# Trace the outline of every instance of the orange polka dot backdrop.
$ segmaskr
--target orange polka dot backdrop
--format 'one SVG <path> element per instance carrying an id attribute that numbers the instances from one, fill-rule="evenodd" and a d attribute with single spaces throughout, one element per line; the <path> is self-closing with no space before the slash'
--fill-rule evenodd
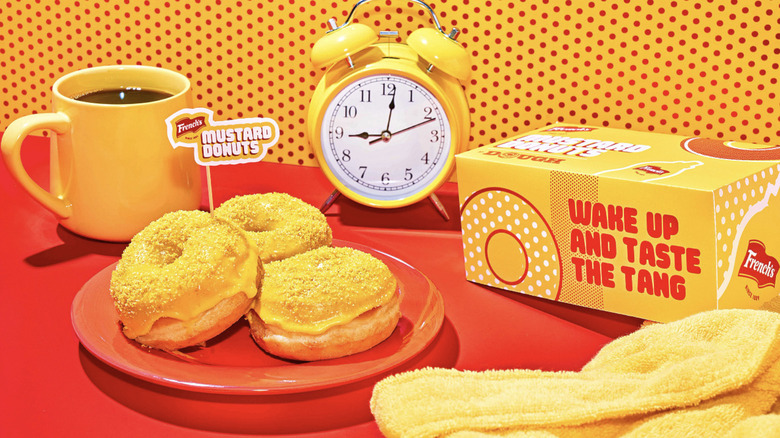
<path id="1" fill-rule="evenodd" d="M 528 0 L 497 1 L 431 0 L 430 4 L 446 31 L 453 26 L 462 29 L 459 39 L 471 55 L 472 78 L 464 85 L 471 109 L 470 147 L 476 147 L 557 121 L 780 145 L 780 110 L 778 103 L 780 68 L 780 10 L 774 1 L 625 1 L 603 2 Z M 3 106 L 0 130 L 21 115 L 49 111 L 52 82 L 65 73 L 90 66 L 113 64 L 153 64 L 181 72 L 191 78 L 197 105 L 211 108 L 219 119 L 263 116 L 276 119 L 283 134 L 267 159 L 290 164 L 317 165 L 304 133 L 309 99 L 324 71 L 314 70 L 309 59 L 310 48 L 326 31 L 326 20 L 334 16 L 342 24 L 355 3 L 351 0 L 266 0 L 262 1 L 0 0 L 0 100 Z M 414 29 L 432 25 L 427 13 L 418 5 L 401 0 L 377 0 L 359 8 L 354 20 L 381 30 L 399 30 L 399 42 Z"/>

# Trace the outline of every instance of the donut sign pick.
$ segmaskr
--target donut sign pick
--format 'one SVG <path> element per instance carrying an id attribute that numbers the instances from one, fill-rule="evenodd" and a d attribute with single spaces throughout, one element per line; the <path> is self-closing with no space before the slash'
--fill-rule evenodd
<path id="1" fill-rule="evenodd" d="M 213 111 L 205 108 L 186 108 L 176 112 L 170 116 L 166 120 L 168 138 L 173 148 L 182 147 L 188 147 L 193 148 L 195 161 L 202 166 L 209 166 L 258 162 L 264 158 L 269 148 L 278 142 L 279 136 L 279 129 L 277 124 L 273 119 L 265 118 L 249 118 L 224 121 L 215 121 L 213 117 Z"/>
<path id="2" fill-rule="evenodd" d="M 211 182 L 210 166 L 218 165 L 248 163 L 262 161 L 270 147 L 277 143 L 279 136 L 279 127 L 273 119 L 263 118 L 249 118 L 224 121 L 215 121 L 211 110 L 204 108 L 185 108 L 174 113 L 166 118 L 167 136 L 173 148 L 182 147 L 193 148 L 195 161 L 200 165 L 206 167 L 206 173 L 209 204 L 209 211 L 213 213 L 213 196 Z"/>

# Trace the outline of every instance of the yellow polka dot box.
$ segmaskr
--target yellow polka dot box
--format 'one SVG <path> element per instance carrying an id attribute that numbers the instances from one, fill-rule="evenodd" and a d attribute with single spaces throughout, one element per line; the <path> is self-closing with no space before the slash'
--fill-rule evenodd
<path id="1" fill-rule="evenodd" d="M 557 122 L 571 123 L 768 144 L 780 144 L 780 112 L 777 108 L 780 49 L 780 12 L 775 1 L 673 1 L 427 0 L 444 32 L 459 29 L 457 40 L 468 53 L 467 78 L 460 81 L 468 101 L 468 120 L 463 122 L 468 150 Z M 1 0 L 0 13 L 0 132 L 21 115 L 51 111 L 51 87 L 56 79 L 72 71 L 98 65 L 139 64 L 163 67 L 185 74 L 192 83 L 196 106 L 212 109 L 217 120 L 264 117 L 276 119 L 282 134 L 265 161 L 316 166 L 318 162 L 306 134 L 309 101 L 327 68 L 312 63 L 312 47 L 328 33 L 330 17 L 340 26 L 347 20 L 370 27 L 375 33 L 390 31 L 389 40 L 404 43 L 415 30 L 436 27 L 433 16 L 417 3 L 404 0 L 374 0 L 349 15 L 358 0 L 153 0 L 141 1 L 119 0 Z"/>
<path id="2" fill-rule="evenodd" d="M 720 308 L 751 308 L 780 309 L 776 280 L 780 247 L 777 219 L 780 215 L 780 163 L 780 148 L 670 134 L 648 133 L 598 126 L 558 123 L 460 154 L 456 159 L 465 268 L 468 280 L 505 290 L 662 322 L 675 320 L 704 310 Z"/>

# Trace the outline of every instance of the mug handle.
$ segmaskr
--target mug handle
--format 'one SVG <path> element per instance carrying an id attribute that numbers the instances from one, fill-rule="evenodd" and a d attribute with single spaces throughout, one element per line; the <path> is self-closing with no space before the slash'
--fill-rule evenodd
<path id="1" fill-rule="evenodd" d="M 11 174 L 34 199 L 61 218 L 68 218 L 71 214 L 71 207 L 67 200 L 56 196 L 44 189 L 32 179 L 24 168 L 21 159 L 21 148 L 23 141 L 31 132 L 42 129 L 50 129 L 61 135 L 70 130 L 70 120 L 66 115 L 59 113 L 41 113 L 24 116 L 12 122 L 2 136 L 2 142 L 0 146 L 5 163 Z"/>

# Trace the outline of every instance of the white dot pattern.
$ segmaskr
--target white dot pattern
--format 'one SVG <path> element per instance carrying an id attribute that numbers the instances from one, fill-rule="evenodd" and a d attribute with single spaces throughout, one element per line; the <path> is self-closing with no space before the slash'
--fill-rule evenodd
<path id="1" fill-rule="evenodd" d="M 736 258 L 736 250 L 740 245 L 739 239 L 750 218 L 750 212 L 756 210 L 765 201 L 765 194 L 770 185 L 777 180 L 777 174 L 780 170 L 780 165 L 776 165 L 765 170 L 730 184 L 718 190 L 715 197 L 715 207 L 718 245 L 717 264 L 719 271 L 719 285 L 728 280 L 729 276 L 733 274 L 734 264 L 739 262 Z"/>
<path id="2" fill-rule="evenodd" d="M 467 277 L 471 279 L 471 273 L 478 273 L 475 279 L 508 290 L 550 299 L 557 299 L 559 295 L 560 281 L 560 267 L 557 246 L 545 220 L 535 208 L 521 196 L 510 191 L 496 188 L 490 188 L 473 194 L 463 203 L 461 221 L 463 229 L 465 262 Z M 504 231 L 512 234 L 524 248 L 528 268 L 524 277 L 515 283 L 514 279 L 502 279 L 500 273 L 493 272 L 487 258 L 488 236 L 497 231 Z M 488 220 L 488 226 L 478 227 L 477 217 Z M 474 233 L 473 229 L 479 229 L 482 233 Z M 523 252 L 518 248 L 519 254 Z"/>

